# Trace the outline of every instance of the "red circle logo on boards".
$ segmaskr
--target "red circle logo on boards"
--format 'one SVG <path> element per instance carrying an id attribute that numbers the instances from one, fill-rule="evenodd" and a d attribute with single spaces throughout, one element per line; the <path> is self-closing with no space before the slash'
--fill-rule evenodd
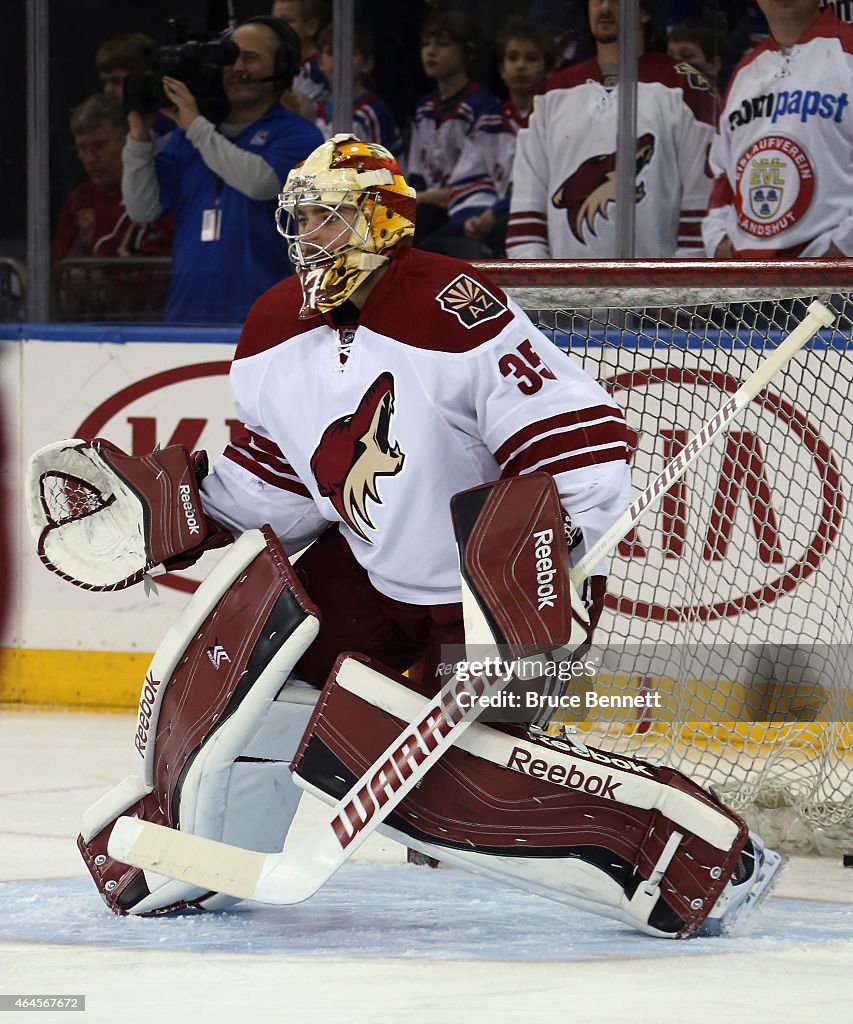
<path id="1" fill-rule="evenodd" d="M 748 421 L 742 417 L 669 493 L 651 521 L 657 532 L 651 545 L 646 539 L 649 532 L 644 523 L 620 545 L 618 555 L 628 560 L 623 596 L 607 595 L 607 608 L 618 613 L 659 622 L 705 621 L 752 612 L 791 592 L 814 573 L 838 533 L 844 507 L 839 466 L 817 429 L 789 400 L 767 390 L 751 403 Z M 628 408 L 641 392 L 659 399 L 654 418 L 656 451 L 653 457 L 644 444 L 635 451 L 635 467 L 640 449 L 645 450 L 639 480 L 652 479 L 703 425 L 691 417 L 685 394 L 710 387 L 720 394 L 698 403 L 702 421 L 741 385 L 734 377 L 719 371 L 655 367 L 617 373 L 604 384 L 612 394 L 624 391 Z M 686 572 L 677 560 L 690 557 L 690 579 L 692 603 L 663 604 L 660 592 L 679 592 L 674 580 Z M 651 585 L 643 584 L 643 564 L 654 562 Z M 710 584 L 705 594 L 697 564 L 703 565 Z M 664 398 L 667 387 L 672 389 L 670 399 Z M 723 564 L 738 568 L 726 572 Z"/>

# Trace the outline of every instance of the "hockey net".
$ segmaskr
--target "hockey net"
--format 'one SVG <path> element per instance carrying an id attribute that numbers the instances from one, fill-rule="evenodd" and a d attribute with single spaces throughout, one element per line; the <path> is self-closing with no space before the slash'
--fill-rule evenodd
<path id="1" fill-rule="evenodd" d="M 596 633 L 598 672 L 582 710 L 558 713 L 592 743 L 672 765 L 710 786 L 770 842 L 793 851 L 853 851 L 853 536 L 848 515 L 853 447 L 853 301 L 850 268 L 842 261 L 802 261 L 796 263 L 596 262 L 518 261 L 480 264 L 494 282 L 507 289 L 558 347 L 569 351 L 619 401 L 628 421 L 635 494 L 648 483 L 803 316 L 810 299 L 818 296 L 838 314 L 838 322 L 808 345 L 622 544 L 611 562 L 607 608 Z M 604 706 L 600 696 L 641 695 L 653 706 Z"/>

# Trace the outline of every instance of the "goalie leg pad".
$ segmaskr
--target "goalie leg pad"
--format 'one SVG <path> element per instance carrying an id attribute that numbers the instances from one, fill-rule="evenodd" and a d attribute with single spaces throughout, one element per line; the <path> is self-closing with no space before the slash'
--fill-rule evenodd
<path id="1" fill-rule="evenodd" d="M 747 839 L 746 824 L 708 793 L 675 770 L 547 737 L 521 738 L 474 723 L 387 819 L 386 828 L 399 841 L 442 861 L 629 924 L 650 935 L 682 938 L 697 930 L 723 893 Z M 340 798 L 423 707 L 423 698 L 385 676 L 377 666 L 352 658 L 343 659 L 323 694 L 293 768 L 298 784 L 330 803 Z M 406 771 L 403 764 L 388 769 Z"/>
<path id="2" fill-rule="evenodd" d="M 272 850 L 280 850 L 298 799 L 288 777 L 290 759 L 313 708 L 313 692 L 289 685 L 276 700 L 294 665 L 317 633 L 318 619 L 271 530 L 246 532 L 196 592 L 154 656 L 142 690 L 134 745 L 141 758 L 140 777 L 127 779 L 86 812 L 78 846 L 106 903 L 118 914 L 164 913 L 190 905 L 222 906 L 222 899 L 169 879 L 134 869 L 111 859 L 106 849 L 115 819 L 124 813 L 212 838 Z"/>

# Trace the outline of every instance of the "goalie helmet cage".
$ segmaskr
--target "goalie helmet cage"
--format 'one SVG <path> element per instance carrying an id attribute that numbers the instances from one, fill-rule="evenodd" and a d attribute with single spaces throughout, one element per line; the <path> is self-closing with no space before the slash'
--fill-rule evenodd
<path id="1" fill-rule="evenodd" d="M 810 300 L 820 297 L 839 317 L 788 365 L 650 515 L 625 538 L 610 561 L 610 595 L 596 635 L 597 678 L 581 696 L 581 710 L 557 711 L 557 721 L 576 726 L 580 738 L 678 768 L 713 789 L 772 844 L 797 852 L 853 851 L 853 624 L 853 535 L 848 516 L 853 448 L 853 277 L 847 261 L 718 262 L 670 261 L 493 261 L 477 265 L 515 298 L 558 347 L 568 350 L 615 397 L 627 416 L 635 494 L 650 481 L 803 316 Z M 660 707 L 604 707 L 600 697 L 648 695 Z"/>

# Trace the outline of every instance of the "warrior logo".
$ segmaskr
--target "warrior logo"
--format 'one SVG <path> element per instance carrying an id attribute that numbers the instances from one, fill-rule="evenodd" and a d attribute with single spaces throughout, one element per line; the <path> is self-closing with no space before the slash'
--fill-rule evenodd
<path id="1" fill-rule="evenodd" d="M 216 639 L 213 646 L 207 648 L 207 656 L 216 670 L 219 670 L 222 664 L 232 661 L 231 660 L 226 650 Z"/>
<path id="2" fill-rule="evenodd" d="M 381 505 L 377 487 L 377 477 L 395 475 L 401 471 L 405 457 L 398 444 L 390 445 L 389 430 L 394 407 L 394 378 L 386 371 L 376 379 L 363 396 L 355 412 L 336 420 L 326 428 L 309 464 L 321 494 L 328 498 L 345 523 L 362 539 L 371 543 L 360 523 L 375 530 L 367 508 L 367 498 Z"/>
<path id="3" fill-rule="evenodd" d="M 590 234 L 597 237 L 595 226 L 596 215 L 608 220 L 608 206 L 616 200 L 615 152 L 592 157 L 582 163 L 563 183 L 552 196 L 552 205 L 558 209 L 565 209 L 571 231 L 580 244 L 586 244 L 583 235 L 584 224 Z M 649 132 L 638 139 L 636 169 L 637 176 L 649 164 L 654 154 L 655 144 L 654 136 Z M 643 182 L 637 182 L 634 201 L 639 202 L 646 194 Z"/>

